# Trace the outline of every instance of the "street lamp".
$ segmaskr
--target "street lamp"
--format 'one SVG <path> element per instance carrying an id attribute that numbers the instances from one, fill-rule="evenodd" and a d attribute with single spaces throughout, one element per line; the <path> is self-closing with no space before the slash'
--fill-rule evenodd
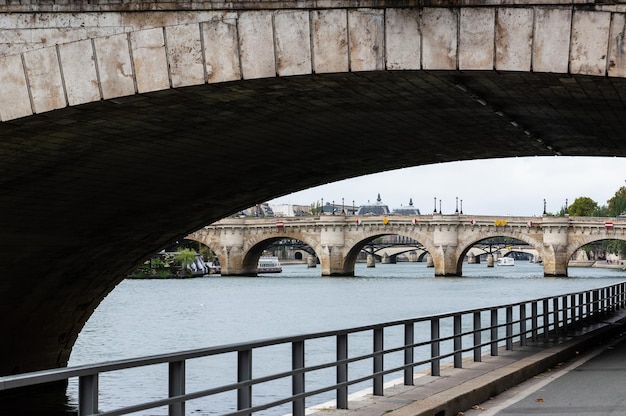
<path id="1" fill-rule="evenodd" d="M 437 199 L 438 198 L 434 197 L 434 209 L 433 213 L 436 214 L 437 212 Z"/>

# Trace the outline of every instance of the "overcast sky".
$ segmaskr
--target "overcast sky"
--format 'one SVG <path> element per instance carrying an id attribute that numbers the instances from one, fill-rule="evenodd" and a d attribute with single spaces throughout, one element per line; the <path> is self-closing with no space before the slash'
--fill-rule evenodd
<path id="1" fill-rule="evenodd" d="M 433 213 L 435 196 L 438 210 L 440 201 L 443 214 L 454 214 L 457 196 L 464 214 L 485 215 L 501 215 L 540 216 L 543 211 L 543 201 L 545 197 L 548 212 L 557 213 L 566 203 L 570 204 L 580 196 L 590 197 L 600 205 L 605 205 L 620 187 L 626 185 L 626 158 L 568 157 L 541 157 L 464 161 L 415 167 L 369 175 L 316 187 L 271 200 L 270 204 L 294 204 L 309 205 L 318 201 L 341 203 L 343 198 L 346 205 L 374 203 L 379 192 L 383 203 L 393 209 L 408 205 L 410 198 L 423 215 Z"/>

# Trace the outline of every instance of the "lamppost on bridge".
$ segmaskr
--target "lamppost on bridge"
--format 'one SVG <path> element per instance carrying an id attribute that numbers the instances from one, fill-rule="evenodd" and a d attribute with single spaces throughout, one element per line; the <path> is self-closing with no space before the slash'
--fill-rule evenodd
<path id="1" fill-rule="evenodd" d="M 459 214 L 459 199 L 460 198 L 456 197 L 456 203 L 455 214 Z"/>
<path id="2" fill-rule="evenodd" d="M 547 215 L 546 206 L 546 200 L 544 197 L 543 202 L 543 215 Z"/>
<path id="3" fill-rule="evenodd" d="M 440 198 L 439 203 L 439 212 L 440 216 L 442 214 L 442 210 L 441 205 L 442 207 L 442 202 Z"/>
<path id="4" fill-rule="evenodd" d="M 433 213 L 436 214 L 437 212 L 437 199 L 438 198 L 434 197 L 434 209 Z"/>
<path id="5" fill-rule="evenodd" d="M 462 205 L 463 201 L 461 198 L 460 203 L 460 214 L 463 215 L 463 210 Z"/>
<path id="6" fill-rule="evenodd" d="M 342 196 L 342 215 L 345 215 L 344 198 Z"/>

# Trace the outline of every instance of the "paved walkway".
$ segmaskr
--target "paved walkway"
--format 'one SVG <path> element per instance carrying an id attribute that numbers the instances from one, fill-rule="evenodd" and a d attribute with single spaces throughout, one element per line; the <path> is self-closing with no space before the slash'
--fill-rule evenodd
<path id="1" fill-rule="evenodd" d="M 384 396 L 363 395 L 351 398 L 348 410 L 330 410 L 328 403 L 317 410 L 311 409 L 307 412 L 316 416 L 427 416 L 554 415 L 565 414 L 569 416 L 594 415 L 625 415 L 626 409 L 626 340 L 622 341 L 626 327 L 624 323 L 626 311 L 622 311 L 606 321 L 569 335 L 557 343 L 535 345 L 515 348 L 511 351 L 502 351 L 498 357 L 484 356 L 482 363 L 466 360 L 460 370 L 450 367 L 442 368 L 441 376 L 417 375 L 414 386 L 397 385 L 386 388 Z M 521 384 L 528 380 L 530 384 L 527 391 Z M 543 385 L 537 381 L 549 379 Z M 557 378 L 555 374 L 564 374 Z"/>
<path id="2" fill-rule="evenodd" d="M 626 334 L 622 334 L 612 342 L 597 348 L 550 371 L 545 372 L 464 413 L 465 416 L 487 416 L 504 415 L 509 416 L 548 415 L 587 416 L 597 415 L 608 416 L 623 416 L 626 412 Z"/>

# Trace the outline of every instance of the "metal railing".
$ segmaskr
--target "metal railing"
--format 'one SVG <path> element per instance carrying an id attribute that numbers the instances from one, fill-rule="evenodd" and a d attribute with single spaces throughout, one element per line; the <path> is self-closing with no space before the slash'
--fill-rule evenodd
<path id="1" fill-rule="evenodd" d="M 384 378 L 393 374 L 402 375 L 404 385 L 413 385 L 416 370 L 429 368 L 431 376 L 439 376 L 442 362 L 450 361 L 457 368 L 462 367 L 464 357 L 479 362 L 484 354 L 498 355 L 501 349 L 511 350 L 516 345 L 524 346 L 529 342 L 540 342 L 557 338 L 573 327 L 597 321 L 624 307 L 626 300 L 626 282 L 601 288 L 509 304 L 332 331 L 269 339 L 98 364 L 48 370 L 5 377 L 0 377 L 0 391 L 26 386 L 78 378 L 78 415 L 119 415 L 167 406 L 169 415 L 184 415 L 186 401 L 228 392 L 236 393 L 236 410 L 227 414 L 246 415 L 290 403 L 295 416 L 305 415 L 306 398 L 331 392 L 336 401 L 336 408 L 348 409 L 348 388 L 364 382 L 371 383 L 373 395 L 383 395 Z M 169 396 L 160 399 L 99 413 L 99 376 L 104 373 L 167 363 L 169 370 Z M 237 381 L 186 393 L 186 362 L 197 358 L 222 355 L 235 361 L 229 365 L 237 370 Z M 292 353 L 278 357 L 288 362 L 291 369 L 255 377 L 253 373 L 252 358 L 259 349 L 273 346 L 287 346 Z M 255 403 L 254 388 L 279 379 L 291 379 L 291 394 L 266 403 Z M 305 347 L 315 340 L 331 339 L 334 359 L 324 362 L 308 363 Z M 332 380 L 311 387 L 306 375 L 329 369 L 333 374 Z M 368 337 L 371 350 L 354 353 L 349 347 L 349 340 L 358 337 Z M 371 364 L 370 370 L 349 378 L 349 371 L 355 363 Z M 393 356 L 401 359 L 386 359 Z"/>

